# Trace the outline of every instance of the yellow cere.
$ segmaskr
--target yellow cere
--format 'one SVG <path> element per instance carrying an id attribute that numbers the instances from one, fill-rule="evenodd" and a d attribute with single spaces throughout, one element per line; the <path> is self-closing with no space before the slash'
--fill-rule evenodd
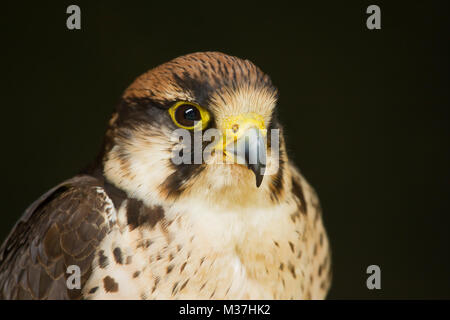
<path id="1" fill-rule="evenodd" d="M 223 133 L 221 139 L 215 147 L 215 149 L 224 150 L 225 155 L 227 155 L 226 149 L 226 145 L 235 141 L 236 141 L 244 135 L 249 128 L 255 127 L 259 129 L 264 137 L 267 135 L 264 119 L 261 115 L 254 113 L 247 113 L 234 116 L 226 117 L 222 119 L 222 129 Z"/>
<path id="2" fill-rule="evenodd" d="M 255 127 L 261 130 L 261 132 L 265 137 L 266 133 L 264 119 L 261 115 L 254 113 L 246 113 L 244 114 L 240 114 L 235 116 L 225 117 L 222 121 L 223 127 L 223 131 L 226 132 L 232 131 L 236 137 L 241 136 L 248 128 Z"/>

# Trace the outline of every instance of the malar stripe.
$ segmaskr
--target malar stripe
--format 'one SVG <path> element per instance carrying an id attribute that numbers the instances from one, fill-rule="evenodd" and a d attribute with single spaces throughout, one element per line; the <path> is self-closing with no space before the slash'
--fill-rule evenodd
<path id="1" fill-rule="evenodd" d="M 166 194 L 168 198 L 174 198 L 180 196 L 184 192 L 185 188 L 185 182 L 188 181 L 199 174 L 205 168 L 203 165 L 195 164 L 186 164 L 176 165 L 172 164 L 175 171 L 161 184 L 160 188 L 163 194 Z"/>
<path id="2" fill-rule="evenodd" d="M 283 187 L 284 166 L 284 161 L 281 156 L 281 151 L 280 154 L 279 167 L 277 173 L 272 179 L 271 184 L 271 188 L 270 188 L 272 192 L 270 196 L 272 200 L 278 202 L 281 194 L 283 193 L 284 185 Z"/>
<path id="3" fill-rule="evenodd" d="M 292 178 L 292 191 L 297 198 L 298 198 L 300 202 L 299 206 L 299 210 L 304 214 L 306 215 L 307 211 L 307 206 L 304 195 L 303 190 L 299 182 L 294 178 Z"/>

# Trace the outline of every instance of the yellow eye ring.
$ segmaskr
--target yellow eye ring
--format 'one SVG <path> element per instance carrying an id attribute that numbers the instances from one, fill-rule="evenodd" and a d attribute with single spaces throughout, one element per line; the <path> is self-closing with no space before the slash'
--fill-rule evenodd
<path id="1" fill-rule="evenodd" d="M 202 130 L 206 128 L 210 120 L 210 116 L 208 111 L 195 103 L 183 101 L 179 101 L 172 106 L 168 111 L 173 121 L 178 127 L 189 130 Z"/>

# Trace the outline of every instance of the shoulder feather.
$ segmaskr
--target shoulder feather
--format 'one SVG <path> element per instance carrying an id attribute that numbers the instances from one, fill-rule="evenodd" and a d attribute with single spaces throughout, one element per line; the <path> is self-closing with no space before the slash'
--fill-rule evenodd
<path id="1" fill-rule="evenodd" d="M 103 182 L 88 175 L 77 176 L 58 185 L 47 192 L 37 200 L 26 210 L 0 248 L 0 298 L 5 299 L 77 299 L 82 298 L 80 289 L 68 289 L 66 285 L 67 267 L 71 265 L 77 265 L 81 272 L 81 289 L 88 278 L 91 271 L 91 264 L 95 254 L 96 248 L 110 228 L 106 211 L 115 209 L 111 206 L 111 201 L 103 190 Z"/>

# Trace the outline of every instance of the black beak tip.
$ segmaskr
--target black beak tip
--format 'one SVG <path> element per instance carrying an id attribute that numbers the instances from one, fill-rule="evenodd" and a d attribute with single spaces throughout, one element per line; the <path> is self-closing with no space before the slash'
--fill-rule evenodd
<path id="1" fill-rule="evenodd" d="M 262 183 L 264 176 L 265 171 L 265 167 L 260 165 L 250 165 L 252 164 L 246 166 L 255 174 L 256 182 L 256 187 L 259 188 Z"/>
<path id="2" fill-rule="evenodd" d="M 264 175 L 262 174 L 256 174 L 256 187 L 259 188 L 262 183 Z"/>

